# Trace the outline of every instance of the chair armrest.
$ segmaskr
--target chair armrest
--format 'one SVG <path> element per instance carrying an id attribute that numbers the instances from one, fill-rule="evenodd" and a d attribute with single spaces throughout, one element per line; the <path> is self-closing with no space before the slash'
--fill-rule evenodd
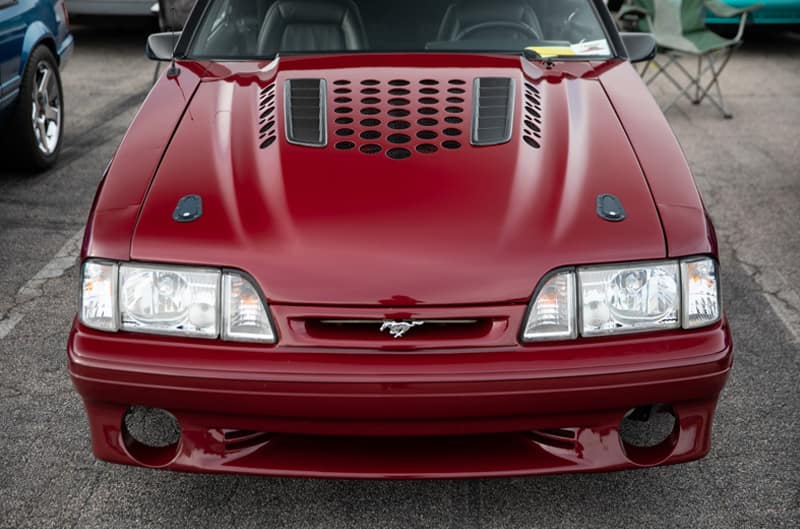
<path id="1" fill-rule="evenodd" d="M 720 0 L 704 0 L 704 6 L 715 15 L 722 18 L 730 18 L 739 16 L 743 14 L 755 11 L 763 7 L 763 4 L 752 4 L 741 8 L 733 7 Z"/>
<path id="2" fill-rule="evenodd" d="M 647 10 L 641 7 L 627 4 L 624 4 L 617 13 L 617 18 L 621 18 L 626 16 L 637 17 L 642 19 L 647 18 L 650 14 Z"/>

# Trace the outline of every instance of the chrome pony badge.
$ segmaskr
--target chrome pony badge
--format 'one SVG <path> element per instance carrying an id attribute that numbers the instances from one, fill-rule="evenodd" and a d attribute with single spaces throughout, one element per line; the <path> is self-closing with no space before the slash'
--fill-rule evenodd
<path id="1" fill-rule="evenodd" d="M 396 339 L 402 338 L 408 331 L 415 327 L 421 326 L 425 323 L 421 321 L 400 322 L 396 321 L 384 321 L 380 330 L 382 332 L 388 332 Z"/>

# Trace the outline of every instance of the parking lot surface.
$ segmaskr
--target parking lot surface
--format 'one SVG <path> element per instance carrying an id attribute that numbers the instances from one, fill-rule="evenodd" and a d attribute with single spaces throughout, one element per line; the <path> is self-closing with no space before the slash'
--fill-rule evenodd
<path id="1" fill-rule="evenodd" d="M 338 528 L 646 528 L 797 528 L 800 524 L 800 393 L 796 379 L 800 369 L 800 88 L 800 33 L 772 30 L 749 34 L 722 81 L 736 119 L 724 121 L 712 106 L 682 103 L 667 114 L 685 149 L 720 235 L 726 306 L 736 343 L 736 365 L 719 407 L 711 453 L 705 460 L 685 465 L 619 473 L 491 480 L 374 482 L 285 479 L 177 474 L 111 465 L 94 460 L 90 451 L 87 423 L 81 403 L 67 376 L 64 348 L 75 307 L 80 236 L 97 183 L 150 84 L 154 66 L 143 57 L 144 40 L 151 24 L 75 26 L 76 54 L 64 74 L 67 114 L 65 148 L 58 167 L 40 176 L 0 173 L 0 529 L 45 528 Z M 669 86 L 653 87 L 659 98 L 669 99 Z"/>

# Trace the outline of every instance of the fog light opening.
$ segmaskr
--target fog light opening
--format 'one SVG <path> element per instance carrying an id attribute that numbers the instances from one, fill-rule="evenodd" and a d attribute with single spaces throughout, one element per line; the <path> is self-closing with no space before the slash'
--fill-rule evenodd
<path id="1" fill-rule="evenodd" d="M 639 465 L 648 466 L 660 464 L 670 456 L 676 447 L 679 434 L 679 421 L 677 415 L 672 406 L 665 404 L 653 404 L 632 409 L 627 412 L 621 422 L 619 430 L 619 435 L 625 455 L 633 462 Z"/>
<path id="2" fill-rule="evenodd" d="M 163 409 L 140 406 L 130 406 L 123 417 L 121 427 L 123 444 L 129 455 L 138 462 L 143 465 L 151 467 L 163 467 L 168 465 L 177 457 L 181 438 L 181 427 L 176 417 L 168 411 Z"/>

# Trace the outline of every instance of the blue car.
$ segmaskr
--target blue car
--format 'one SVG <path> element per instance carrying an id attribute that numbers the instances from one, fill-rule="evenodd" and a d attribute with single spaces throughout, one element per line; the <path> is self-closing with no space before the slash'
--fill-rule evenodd
<path id="1" fill-rule="evenodd" d="M 59 71 L 65 64 L 73 49 L 73 38 L 69 31 L 67 13 L 63 0 L 0 0 L 0 127 L 2 154 L 0 158 L 0 170 L 13 166 L 32 171 L 43 171 L 54 164 L 61 149 L 64 121 L 64 101 Z"/>

